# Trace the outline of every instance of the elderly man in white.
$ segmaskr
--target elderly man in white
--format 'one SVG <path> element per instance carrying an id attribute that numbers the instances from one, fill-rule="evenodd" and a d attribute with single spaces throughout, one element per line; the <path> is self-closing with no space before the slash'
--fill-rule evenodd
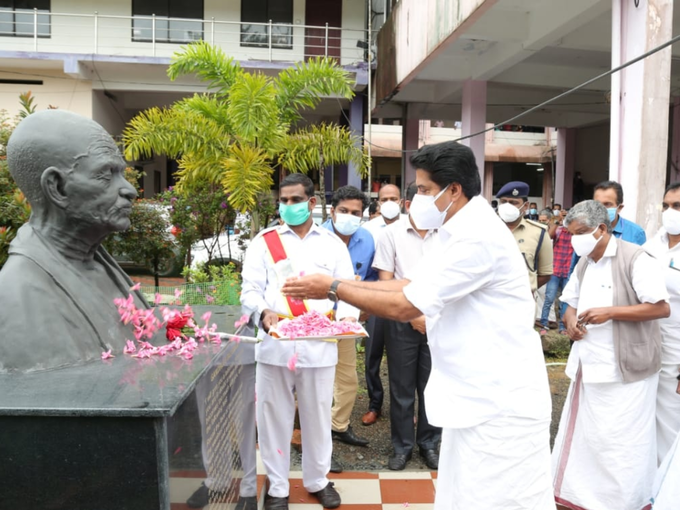
<path id="1" fill-rule="evenodd" d="M 564 321 L 569 336 L 574 342 L 565 371 L 572 381 L 562 415 L 553 453 L 553 470 L 556 502 L 569 509 L 608 510 L 640 510 L 648 508 L 657 461 L 655 421 L 656 395 L 660 367 L 661 341 L 657 318 L 669 317 L 670 309 L 661 265 L 640 247 L 613 237 L 606 207 L 590 199 L 574 206 L 565 219 L 565 225 L 571 233 L 574 250 L 581 258 L 562 295 L 562 301 L 568 305 Z"/>
<path id="2" fill-rule="evenodd" d="M 532 328 L 534 307 L 526 266 L 510 231 L 480 194 L 481 186 L 474 155 L 469 148 L 454 141 L 423 147 L 412 156 L 418 190 L 409 211 L 418 230 L 439 229 L 439 237 L 414 270 L 403 279 L 374 282 L 339 280 L 320 274 L 290 279 L 282 290 L 296 298 L 323 296 L 332 288 L 341 299 L 371 313 L 395 320 L 407 321 L 424 314 L 433 367 L 425 391 L 426 412 L 430 424 L 443 427 L 435 510 L 555 510 L 550 475 L 549 428 L 551 411 L 549 387 L 538 335 Z"/>
<path id="3" fill-rule="evenodd" d="M 658 462 L 661 463 L 669 450 L 680 430 L 680 395 L 678 391 L 680 368 L 680 183 L 673 183 L 665 190 L 662 206 L 664 211 L 662 217 L 663 228 L 644 245 L 645 250 L 661 262 L 664 267 L 666 287 L 670 296 L 671 317 L 659 321 L 662 339 L 662 364 L 657 392 L 656 422 Z"/>

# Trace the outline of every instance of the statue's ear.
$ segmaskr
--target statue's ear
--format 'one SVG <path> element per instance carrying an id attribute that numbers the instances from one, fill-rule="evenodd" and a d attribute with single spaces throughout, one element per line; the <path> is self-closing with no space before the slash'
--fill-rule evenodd
<path id="1" fill-rule="evenodd" d="M 65 191 L 65 175 L 61 170 L 55 167 L 50 167 L 42 173 L 41 180 L 41 188 L 46 200 L 51 203 L 62 209 L 66 208 L 68 201 Z"/>

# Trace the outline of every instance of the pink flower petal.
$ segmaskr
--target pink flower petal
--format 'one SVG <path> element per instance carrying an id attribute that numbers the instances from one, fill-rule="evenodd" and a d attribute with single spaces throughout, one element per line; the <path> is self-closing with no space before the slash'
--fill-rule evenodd
<path id="1" fill-rule="evenodd" d="M 204 314 L 203 313 L 202 320 L 204 321 L 207 323 L 208 323 L 212 314 L 210 311 L 209 311 Z"/>
<path id="2" fill-rule="evenodd" d="M 159 293 L 157 293 L 155 294 L 154 303 L 156 306 L 159 305 L 162 300 L 162 295 Z"/>
<path id="3" fill-rule="evenodd" d="M 283 453 L 281 449 L 277 449 L 277 453 L 280 455 L 283 455 Z"/>
<path id="4" fill-rule="evenodd" d="M 208 304 L 212 304 L 215 300 L 215 298 L 211 296 L 206 296 L 206 300 Z"/>
<path id="5" fill-rule="evenodd" d="M 294 353 L 290 358 L 288 361 L 287 366 L 290 371 L 295 371 L 296 369 L 297 357 L 297 353 Z"/>
<path id="6" fill-rule="evenodd" d="M 126 347 L 125 347 L 123 352 L 126 354 L 131 354 L 135 352 L 136 352 L 136 347 L 134 343 L 130 339 L 126 340 Z"/>
<path id="7" fill-rule="evenodd" d="M 112 353 L 112 351 L 110 348 L 108 351 L 102 352 L 101 357 L 102 360 L 106 360 L 115 357 Z"/>
<path id="8" fill-rule="evenodd" d="M 141 286 L 141 283 L 137 282 L 139 283 L 134 284 L 130 289 L 131 293 L 132 292 L 140 290 Z"/>
<path id="9" fill-rule="evenodd" d="M 174 292 L 175 298 L 177 299 L 181 296 L 182 292 L 179 288 L 176 288 Z"/>

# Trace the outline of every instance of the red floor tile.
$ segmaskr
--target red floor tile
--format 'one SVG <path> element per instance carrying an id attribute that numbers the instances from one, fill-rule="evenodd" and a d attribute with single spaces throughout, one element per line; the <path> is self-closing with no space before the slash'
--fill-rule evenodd
<path id="1" fill-rule="evenodd" d="M 438 477 L 438 471 L 432 471 L 431 474 L 433 479 L 437 479 Z"/>
<path id="2" fill-rule="evenodd" d="M 382 510 L 382 504 L 348 504 L 346 505 L 344 504 L 337 508 L 340 510 Z"/>
<path id="3" fill-rule="evenodd" d="M 434 503 L 435 493 L 435 489 L 432 480 L 401 480 L 381 479 L 380 483 L 382 503 L 385 504 L 421 503 L 426 504 Z"/>
<path id="4" fill-rule="evenodd" d="M 171 471 L 170 474 L 171 477 L 180 478 L 198 478 L 203 479 L 207 477 L 206 472 L 202 470 L 177 470 L 175 471 Z"/>

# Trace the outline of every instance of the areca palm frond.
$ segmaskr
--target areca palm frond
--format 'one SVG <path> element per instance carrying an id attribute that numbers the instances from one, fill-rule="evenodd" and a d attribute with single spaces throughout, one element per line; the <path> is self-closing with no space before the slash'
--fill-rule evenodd
<path id="1" fill-rule="evenodd" d="M 214 158 L 223 154 L 224 150 L 223 142 L 229 140 L 229 135 L 220 124 L 194 111 L 173 108 L 161 109 L 154 107 L 139 114 L 129 122 L 123 133 L 125 148 L 125 158 L 132 160 L 150 156 L 154 152 L 164 154 L 172 158 L 177 158 L 184 154 L 203 153 L 205 158 Z"/>
<path id="2" fill-rule="evenodd" d="M 207 183 L 221 184 L 223 176 L 222 160 L 224 156 L 220 155 L 212 158 L 207 158 L 200 154 L 184 154 L 178 161 L 178 170 L 175 175 L 176 179 L 176 187 L 179 192 L 187 193 L 191 193 L 193 187 L 202 183 Z"/>
<path id="3" fill-rule="evenodd" d="M 228 111 L 228 104 L 214 95 L 208 94 L 195 94 L 194 96 L 180 100 L 171 107 L 174 109 L 179 109 L 185 111 L 192 111 L 212 120 L 221 126 L 224 131 L 233 135 L 232 123 Z"/>
<path id="4" fill-rule="evenodd" d="M 355 164 L 363 176 L 367 175 L 368 163 L 367 157 L 361 147 L 361 140 L 352 134 L 346 127 L 326 123 L 318 125 L 311 125 L 287 137 L 285 148 L 279 158 L 279 163 L 289 171 L 306 173 L 315 169 L 322 169 L 327 166 L 351 162 Z"/>
<path id="5" fill-rule="evenodd" d="M 224 188 L 230 192 L 229 203 L 237 210 L 244 211 L 255 203 L 258 195 L 269 190 L 273 183 L 271 175 L 272 169 L 269 163 L 270 159 L 266 151 L 251 145 L 234 144 L 230 148 L 229 155 L 221 161 L 224 171 L 222 181 Z"/>
<path id="6" fill-rule="evenodd" d="M 259 140 L 259 145 L 266 146 L 268 142 L 276 142 L 277 133 L 281 131 L 280 118 L 278 114 L 279 110 L 276 100 L 276 92 L 270 80 L 265 75 L 257 74 L 242 73 L 234 83 L 230 89 L 227 113 L 237 133 L 238 138 L 247 143 L 255 143 Z"/>
<path id="7" fill-rule="evenodd" d="M 274 81 L 278 91 L 277 100 L 283 119 L 287 122 L 292 123 L 302 118 L 300 111 L 306 108 L 314 109 L 324 97 L 339 97 L 349 99 L 354 95 L 352 88 L 353 81 L 349 73 L 340 67 L 333 58 L 319 57 L 311 59 L 305 63 L 298 63 L 293 67 L 282 71 Z"/>
<path id="8" fill-rule="evenodd" d="M 208 81 L 208 88 L 220 94 L 226 94 L 233 83 L 242 72 L 240 65 L 231 58 L 226 56 L 220 47 L 212 45 L 204 41 L 198 41 L 182 47 L 182 51 L 174 54 L 167 72 L 170 79 L 174 80 L 183 75 L 196 75 L 203 81 Z"/>

